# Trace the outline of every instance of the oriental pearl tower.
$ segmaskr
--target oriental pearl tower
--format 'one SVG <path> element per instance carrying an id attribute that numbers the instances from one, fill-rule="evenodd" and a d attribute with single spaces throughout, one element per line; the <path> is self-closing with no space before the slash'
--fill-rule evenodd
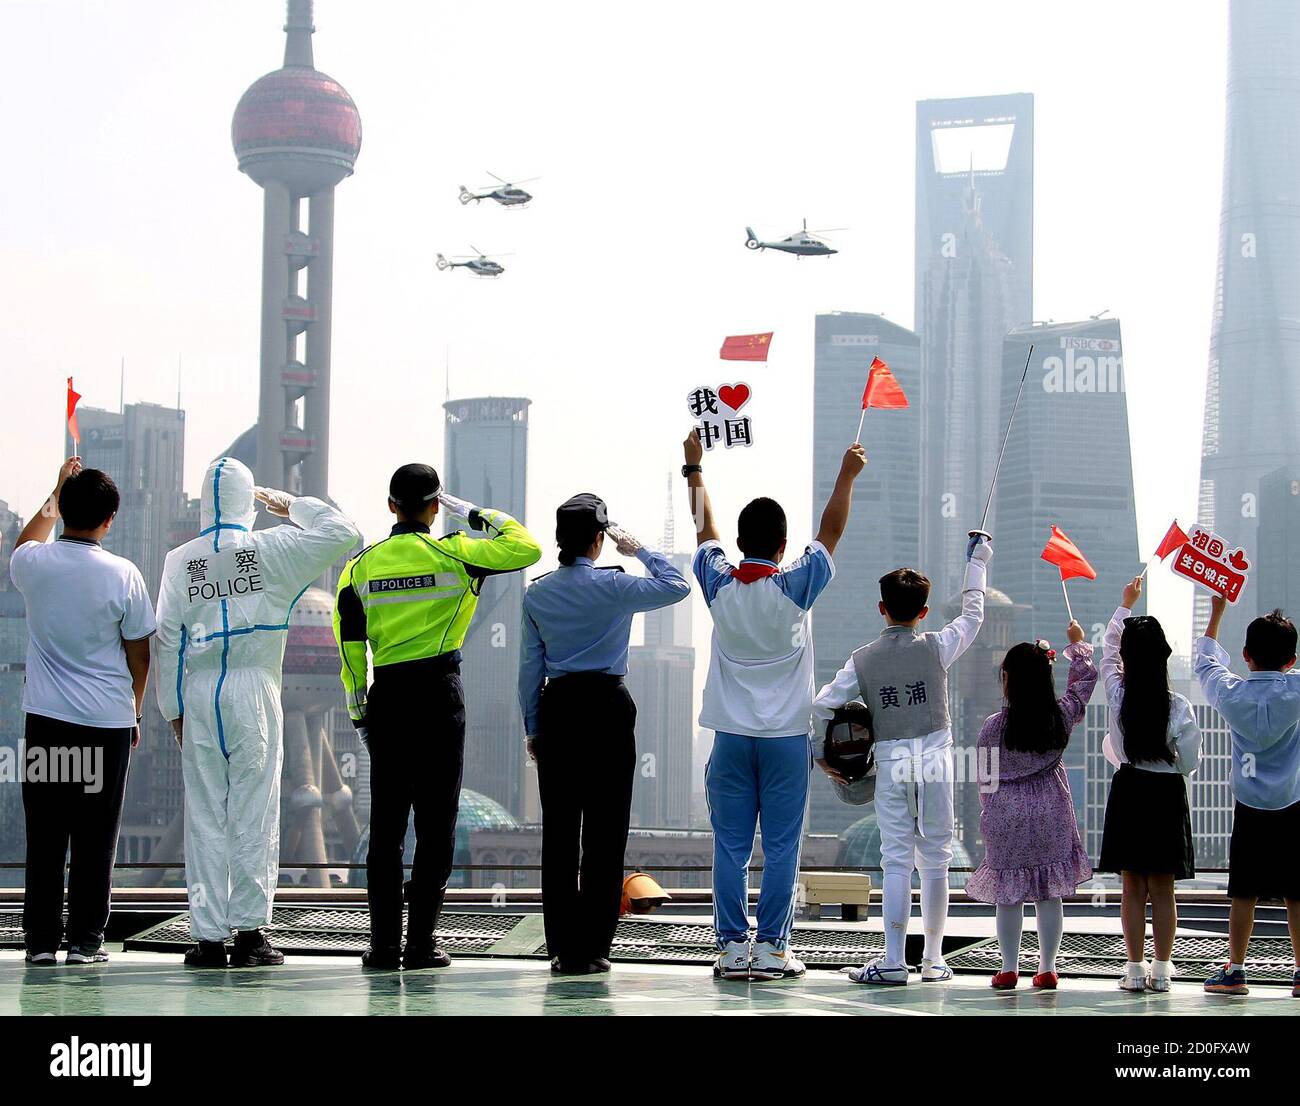
<path id="1" fill-rule="evenodd" d="M 341 84 L 314 68 L 311 36 L 314 32 L 311 0 L 288 0 L 284 66 L 256 80 L 241 97 L 232 120 L 232 141 L 239 169 L 263 189 L 262 289 L 261 300 L 260 385 L 257 425 L 241 437 L 229 451 L 253 468 L 259 484 L 326 498 L 328 471 L 334 200 L 335 186 L 352 173 L 361 143 L 361 120 L 354 102 Z"/>

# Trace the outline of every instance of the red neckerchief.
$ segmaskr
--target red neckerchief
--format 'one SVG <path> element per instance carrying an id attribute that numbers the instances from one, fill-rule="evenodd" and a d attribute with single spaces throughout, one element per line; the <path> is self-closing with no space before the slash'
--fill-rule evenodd
<path id="1" fill-rule="evenodd" d="M 748 584 L 778 574 L 779 568 L 774 565 L 745 561 L 737 567 L 732 569 L 731 576 L 743 584 Z"/>

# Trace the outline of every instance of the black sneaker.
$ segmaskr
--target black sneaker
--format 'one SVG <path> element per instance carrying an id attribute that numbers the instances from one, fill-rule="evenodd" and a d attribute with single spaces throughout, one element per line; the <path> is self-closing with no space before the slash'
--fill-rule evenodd
<path id="1" fill-rule="evenodd" d="M 599 973 L 601 969 L 593 962 L 565 962 L 556 957 L 551 960 L 550 966 L 552 973 L 560 975 L 587 975 Z"/>
<path id="2" fill-rule="evenodd" d="M 73 946 L 66 955 L 65 963 L 71 965 L 82 965 L 109 962 L 109 955 L 106 949 L 101 945 L 97 947 L 91 946 Z"/>
<path id="3" fill-rule="evenodd" d="M 224 943 L 219 941 L 208 941 L 200 940 L 186 951 L 184 955 L 184 963 L 188 966 L 200 968 L 219 968 L 223 969 L 227 967 L 227 955 Z"/>
<path id="4" fill-rule="evenodd" d="M 450 966 L 451 960 L 450 955 L 436 946 L 412 949 L 409 945 L 402 955 L 401 965 L 404 970 L 417 970 L 429 968 L 442 968 Z"/>
<path id="5" fill-rule="evenodd" d="M 25 956 L 25 961 L 28 965 L 36 967 L 52 967 L 57 965 L 57 957 L 55 953 L 50 951 L 41 951 L 27 950 Z"/>
<path id="6" fill-rule="evenodd" d="M 260 929 L 237 932 L 230 958 L 230 966 L 234 968 L 275 966 L 282 965 L 285 959 L 283 953 L 272 947 L 265 935 Z"/>
<path id="7" fill-rule="evenodd" d="M 402 966 L 402 960 L 400 950 L 396 947 L 382 947 L 377 949 L 372 947 L 363 952 L 361 959 L 363 967 L 368 969 L 383 970 L 399 970 Z"/>

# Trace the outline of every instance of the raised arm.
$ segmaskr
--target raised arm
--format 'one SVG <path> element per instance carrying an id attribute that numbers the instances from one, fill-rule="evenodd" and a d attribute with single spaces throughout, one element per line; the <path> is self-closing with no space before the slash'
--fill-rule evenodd
<path id="1" fill-rule="evenodd" d="M 697 547 L 708 541 L 721 541 L 720 536 L 715 524 L 710 499 L 700 471 L 688 473 L 687 480 L 689 502 L 696 533 Z M 686 466 L 700 466 L 704 451 L 697 430 L 691 429 L 683 443 L 683 450 Z"/>
<path id="2" fill-rule="evenodd" d="M 853 484 L 857 477 L 863 470 L 867 462 L 865 451 L 860 443 L 853 443 L 844 454 L 834 488 L 823 511 L 816 539 L 833 555 L 838 541 L 842 538 L 851 511 Z"/>
<path id="3" fill-rule="evenodd" d="M 59 516 L 58 505 L 59 494 L 67 478 L 81 471 L 82 463 L 79 457 L 74 456 L 66 460 L 60 468 L 54 490 L 34 516 L 25 525 L 15 542 L 15 549 L 27 542 L 34 541 L 42 543 L 47 541 Z"/>
<path id="4" fill-rule="evenodd" d="M 1098 680 L 1099 673 L 1092 659 L 1092 646 L 1083 640 L 1084 628 L 1076 621 L 1071 621 L 1067 633 L 1069 642 L 1062 655 L 1069 660 L 1066 694 L 1058 701 L 1068 730 L 1072 729 L 1085 716 L 1087 706 Z"/>
<path id="5" fill-rule="evenodd" d="M 501 574 L 520 570 L 536 563 L 541 557 L 541 547 L 528 529 L 506 512 L 492 508 L 470 506 L 467 514 L 467 520 L 472 530 L 483 531 L 490 536 L 483 539 L 474 539 L 458 533 L 440 540 L 439 545 L 448 547 L 452 555 L 473 568 L 480 570 L 477 575 Z"/>
<path id="6" fill-rule="evenodd" d="M 690 592 L 689 582 L 664 554 L 644 547 L 632 535 L 620 531 L 616 547 L 623 556 L 635 557 L 646 568 L 646 576 L 617 573 L 618 596 L 625 610 L 635 613 L 654 610 L 674 604 L 686 598 Z"/>
<path id="7" fill-rule="evenodd" d="M 977 635 L 983 621 L 987 567 L 992 555 L 991 540 L 985 535 L 972 534 L 967 549 L 967 564 L 963 584 L 961 613 L 937 633 L 941 663 L 948 669 L 968 649 Z"/>

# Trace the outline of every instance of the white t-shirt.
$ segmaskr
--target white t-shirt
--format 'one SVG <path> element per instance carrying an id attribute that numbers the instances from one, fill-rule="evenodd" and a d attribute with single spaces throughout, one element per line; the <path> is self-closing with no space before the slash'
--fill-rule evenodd
<path id="1" fill-rule="evenodd" d="M 782 737 L 807 735 L 814 688 L 813 652 L 809 630 L 809 611 L 834 574 L 834 564 L 827 549 L 815 540 L 796 561 L 782 568 L 770 561 L 750 558 L 732 566 L 719 542 L 710 540 L 698 546 L 692 567 L 714 622 L 710 662 L 699 719 L 701 727 L 752 737 Z"/>
<path id="2" fill-rule="evenodd" d="M 155 632 L 154 612 L 141 573 L 132 562 L 108 552 L 94 542 L 61 538 L 49 544 L 29 540 L 13 550 L 9 574 L 26 601 L 28 636 L 24 712 L 97 728 L 127 728 L 136 725 L 135 698 L 122 640 L 145 640 Z"/>

